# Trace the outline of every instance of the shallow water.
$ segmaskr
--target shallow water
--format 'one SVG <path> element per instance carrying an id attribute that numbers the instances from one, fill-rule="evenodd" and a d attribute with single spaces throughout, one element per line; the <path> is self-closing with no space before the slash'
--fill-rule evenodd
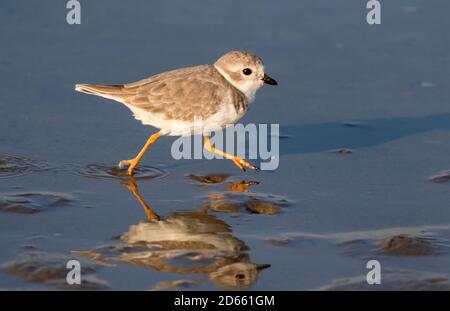
<path id="1" fill-rule="evenodd" d="M 83 269 L 83 289 L 253 289 L 257 290 L 340 289 L 450 289 L 450 211 L 448 207 L 450 192 L 450 83 L 449 1 L 400 0 L 382 3 L 382 24 L 376 27 L 365 24 L 365 1 L 287 1 L 283 5 L 259 1 L 228 1 L 209 4 L 178 1 L 156 4 L 138 0 L 127 6 L 120 1 L 83 1 L 81 26 L 66 25 L 64 0 L 4 2 L 0 13 L 0 112 L 0 289 L 79 289 L 64 283 L 67 259 L 80 259 Z M 75 82 L 121 83 L 182 66 L 211 62 L 230 49 L 252 50 L 264 59 L 267 72 L 280 82 L 278 87 L 263 87 L 242 123 L 280 123 L 280 166 L 276 171 L 240 172 L 227 160 L 174 160 L 169 153 L 174 138 L 161 138 L 147 153 L 136 177 L 131 179 L 115 168 L 118 162 L 135 154 L 153 130 L 137 123 L 126 108 L 117 103 L 76 93 L 73 89 Z M 378 259 L 382 266 L 382 287 L 371 287 L 365 283 L 366 264 L 369 259 Z"/>

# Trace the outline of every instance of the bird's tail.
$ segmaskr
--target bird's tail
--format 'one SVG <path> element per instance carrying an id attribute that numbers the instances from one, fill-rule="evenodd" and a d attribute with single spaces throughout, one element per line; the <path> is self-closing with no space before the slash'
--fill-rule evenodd
<path id="1" fill-rule="evenodd" d="M 115 100 L 119 100 L 123 97 L 124 93 L 124 85 L 105 85 L 85 84 L 76 84 L 75 86 L 75 90 L 79 92 L 86 93 L 86 94 L 100 96 L 106 98 Z"/>

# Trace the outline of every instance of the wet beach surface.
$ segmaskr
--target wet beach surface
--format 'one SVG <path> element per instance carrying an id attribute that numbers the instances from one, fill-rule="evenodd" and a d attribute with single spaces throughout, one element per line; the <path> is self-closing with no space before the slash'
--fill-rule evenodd
<path id="1" fill-rule="evenodd" d="M 65 2 L 50 1 L 5 2 L 0 13 L 0 59 L 0 114 L 0 290 L 34 289 L 207 290 L 222 289 L 285 290 L 450 289 L 450 77 L 450 22 L 447 16 L 450 2 L 400 1 L 382 4 L 382 25 L 370 26 L 365 23 L 365 4 L 360 1 L 292 1 L 283 5 L 257 1 L 216 3 L 209 5 L 180 1 L 150 5 L 147 1 L 134 1 L 132 6 L 119 1 L 82 2 L 82 25 L 70 26 L 65 23 Z M 263 58 L 268 73 L 280 82 L 278 87 L 263 87 L 242 123 L 280 123 L 280 167 L 275 171 L 241 172 L 228 160 L 175 160 L 169 155 L 174 138 L 162 137 L 148 150 L 133 179 L 117 168 L 118 162 L 134 155 L 154 130 L 134 120 L 127 108 L 115 102 L 74 92 L 75 82 L 119 83 L 133 81 L 149 75 L 182 66 L 210 62 L 229 49 L 251 50 Z M 83 285 L 69 287 L 65 282 L 67 260 L 81 260 Z M 378 287 L 366 285 L 366 263 L 373 258 L 381 262 L 383 283 Z"/>

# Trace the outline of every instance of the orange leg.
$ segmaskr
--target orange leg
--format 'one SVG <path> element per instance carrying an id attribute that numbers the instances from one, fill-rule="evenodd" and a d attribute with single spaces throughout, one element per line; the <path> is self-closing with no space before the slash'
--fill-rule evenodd
<path id="1" fill-rule="evenodd" d="M 152 135 L 151 135 L 144 146 L 135 158 L 127 160 L 124 160 L 120 161 L 119 166 L 123 166 L 124 164 L 128 164 L 129 166 L 127 171 L 130 176 L 133 174 L 133 171 L 136 166 L 150 145 L 154 143 L 158 138 L 160 136 L 160 132 L 158 132 Z"/>
<path id="2" fill-rule="evenodd" d="M 245 171 L 245 167 L 246 167 L 253 170 L 257 170 L 258 168 L 249 163 L 242 159 L 236 156 L 231 155 L 212 146 L 211 147 L 210 141 L 208 136 L 204 136 L 204 148 L 213 153 L 219 154 L 223 156 L 225 158 L 230 160 L 243 171 Z"/>
<path id="3" fill-rule="evenodd" d="M 130 190 L 140 203 L 144 209 L 145 212 L 149 221 L 158 220 L 159 220 L 159 216 L 151 209 L 145 201 L 140 194 L 137 186 L 135 182 L 133 177 L 132 176 L 130 180 L 125 180 L 121 182 L 128 190 Z"/>

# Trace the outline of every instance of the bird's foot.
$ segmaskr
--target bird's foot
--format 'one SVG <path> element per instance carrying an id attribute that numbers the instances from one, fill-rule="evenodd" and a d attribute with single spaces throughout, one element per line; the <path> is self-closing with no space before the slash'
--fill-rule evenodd
<path id="1" fill-rule="evenodd" d="M 244 160 L 239 158 L 240 157 L 234 157 L 232 160 L 235 165 L 239 167 L 241 171 L 245 171 L 245 167 L 246 167 L 252 170 L 259 170 L 259 168 L 249 163 Z"/>
<path id="2" fill-rule="evenodd" d="M 139 160 L 135 158 L 134 159 L 124 160 L 120 161 L 118 165 L 118 167 L 121 169 L 125 169 L 128 165 L 128 167 L 127 171 L 128 175 L 132 176 L 133 175 L 133 171 L 137 164 L 138 164 Z"/>

